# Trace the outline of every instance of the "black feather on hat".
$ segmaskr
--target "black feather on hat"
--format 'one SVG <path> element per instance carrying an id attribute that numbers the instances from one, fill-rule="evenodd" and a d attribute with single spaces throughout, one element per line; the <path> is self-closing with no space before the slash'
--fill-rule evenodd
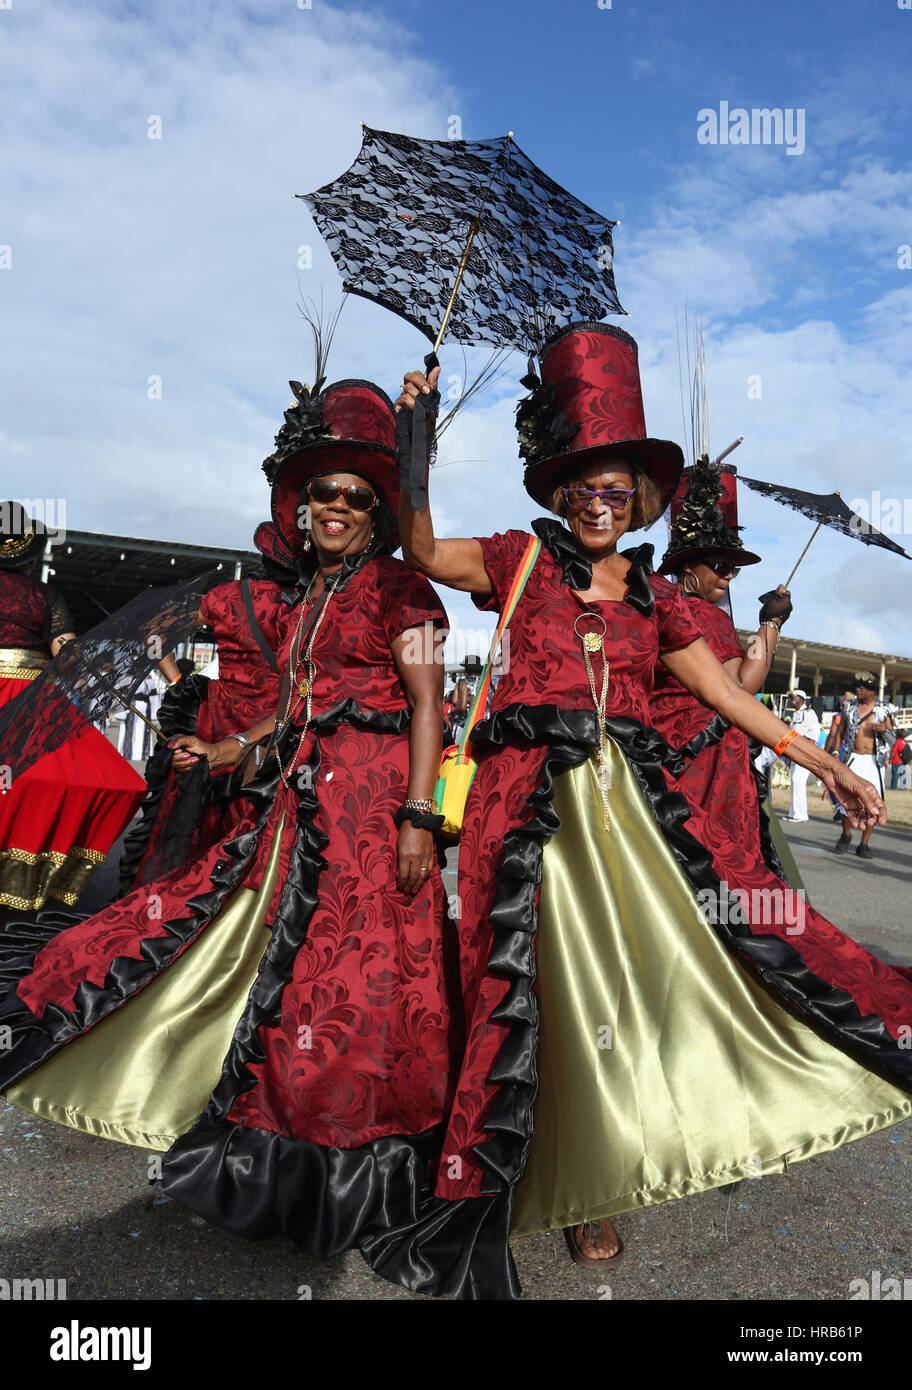
<path id="1" fill-rule="evenodd" d="M 738 567 L 759 563 L 761 557 L 745 549 L 739 533 L 743 528 L 729 521 L 736 503 L 733 469 L 717 467 L 711 464 L 707 455 L 701 455 L 693 467 L 685 470 L 680 490 L 672 502 L 672 519 L 669 544 L 658 571 L 663 574 L 679 572 L 687 562 L 699 561 L 710 553 L 730 560 Z"/>

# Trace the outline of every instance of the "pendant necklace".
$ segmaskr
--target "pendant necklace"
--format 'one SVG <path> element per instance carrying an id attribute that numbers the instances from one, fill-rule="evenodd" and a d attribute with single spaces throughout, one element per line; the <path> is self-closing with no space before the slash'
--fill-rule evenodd
<path id="1" fill-rule="evenodd" d="M 305 705 L 305 720 L 300 733 L 295 750 L 288 767 L 283 769 L 278 753 L 276 753 L 281 778 L 286 788 L 291 789 L 287 779 L 292 775 L 311 718 L 313 684 L 317 666 L 313 659 L 314 643 L 339 580 L 331 586 L 324 581 L 326 597 L 311 631 L 304 657 L 299 670 L 299 649 L 305 609 L 311 607 L 311 595 L 317 576 L 315 574 L 303 598 L 298 621 L 289 652 L 289 687 L 284 713 L 276 725 L 276 744 L 280 735 L 298 712 L 303 701 Z M 297 694 L 298 698 L 292 711 L 291 705 L 293 689 Z"/>
<path id="2" fill-rule="evenodd" d="M 609 682 L 609 664 L 605 650 L 604 639 L 608 627 L 601 614 L 588 609 L 574 621 L 574 630 L 582 645 L 583 657 L 596 714 L 598 730 L 598 780 L 605 831 L 610 831 L 609 803 L 608 794 L 611 785 L 605 715 Z M 600 654 L 603 664 L 601 690 L 597 693 L 592 660 L 593 654 Z M 578 624 L 586 619 L 601 625 L 601 630 L 580 631 Z"/>

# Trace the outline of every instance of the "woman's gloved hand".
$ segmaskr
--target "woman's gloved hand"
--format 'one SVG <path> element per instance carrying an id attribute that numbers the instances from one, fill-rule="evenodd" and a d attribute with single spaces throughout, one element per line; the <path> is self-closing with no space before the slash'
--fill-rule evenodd
<path id="1" fill-rule="evenodd" d="M 759 619 L 760 623 L 771 620 L 778 622 L 781 627 L 791 614 L 793 610 L 789 591 L 785 590 L 780 584 L 777 589 L 761 596 L 764 601 L 760 611 Z"/>

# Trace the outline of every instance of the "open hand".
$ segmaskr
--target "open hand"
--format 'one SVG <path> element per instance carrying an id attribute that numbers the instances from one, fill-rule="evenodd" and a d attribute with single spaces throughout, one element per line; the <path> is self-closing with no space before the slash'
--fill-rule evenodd
<path id="1" fill-rule="evenodd" d="M 872 784 L 859 777 L 843 764 L 834 762 L 832 769 L 821 776 L 821 780 L 846 810 L 849 823 L 852 827 L 865 829 L 871 826 L 884 825 L 887 819 L 886 808 L 882 799 Z"/>

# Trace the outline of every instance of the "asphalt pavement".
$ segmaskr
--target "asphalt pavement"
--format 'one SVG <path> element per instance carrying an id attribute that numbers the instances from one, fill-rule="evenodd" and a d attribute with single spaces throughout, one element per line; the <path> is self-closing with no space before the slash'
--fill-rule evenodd
<path id="1" fill-rule="evenodd" d="M 795 1166 L 785 1175 L 759 1179 L 617 1218 L 626 1247 L 623 1263 L 608 1276 L 595 1277 L 571 1264 L 561 1233 L 523 1238 L 512 1245 L 526 1300 L 846 1300 L 852 1280 L 908 1277 L 912 1271 L 912 1125 L 906 1123 Z M 421 1300 L 373 1275 L 355 1252 L 324 1263 L 307 1258 L 285 1237 L 250 1245 L 211 1227 L 164 1198 L 150 1181 L 150 1154 L 37 1121 L 0 1101 L 0 1279 L 31 1278 L 65 1280 L 67 1299 L 182 1300 Z M 871 862 L 833 853 L 839 828 L 820 818 L 785 828 L 814 906 L 888 962 L 912 962 L 912 830 L 876 830 Z"/>

